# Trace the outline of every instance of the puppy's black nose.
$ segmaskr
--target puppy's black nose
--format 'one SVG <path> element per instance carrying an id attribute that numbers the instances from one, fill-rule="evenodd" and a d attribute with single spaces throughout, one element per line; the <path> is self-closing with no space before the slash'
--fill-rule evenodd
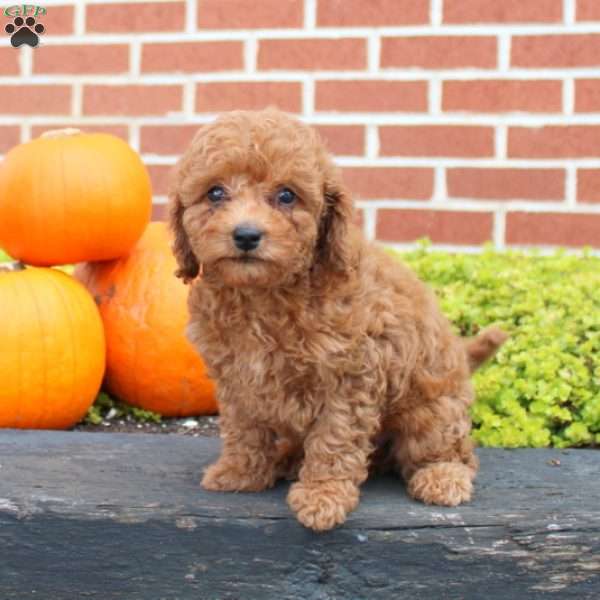
<path id="1" fill-rule="evenodd" d="M 243 251 L 250 251 L 255 249 L 259 246 L 263 233 L 255 227 L 250 225 L 240 225 L 234 229 L 233 234 L 234 243 L 237 248 Z"/>

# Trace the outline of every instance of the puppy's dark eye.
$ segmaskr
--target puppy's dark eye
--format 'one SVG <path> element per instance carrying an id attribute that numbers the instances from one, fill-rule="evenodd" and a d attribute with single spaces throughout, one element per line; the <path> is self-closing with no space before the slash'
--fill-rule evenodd
<path id="1" fill-rule="evenodd" d="M 277 192 L 276 197 L 277 201 L 281 204 L 289 206 L 293 204 L 296 200 L 296 195 L 293 191 L 288 188 L 282 188 Z"/>
<path id="2" fill-rule="evenodd" d="M 211 202 L 216 203 L 220 202 L 226 198 L 226 192 L 224 188 L 220 186 L 214 186 L 209 189 L 207 193 L 207 197 Z"/>

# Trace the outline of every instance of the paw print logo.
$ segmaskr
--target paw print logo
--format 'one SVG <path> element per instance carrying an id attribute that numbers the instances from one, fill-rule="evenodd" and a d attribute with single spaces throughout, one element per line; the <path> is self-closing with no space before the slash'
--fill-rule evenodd
<path id="1" fill-rule="evenodd" d="M 43 34 L 45 30 L 44 24 L 37 23 L 34 17 L 30 16 L 24 19 L 18 15 L 13 21 L 5 26 L 5 30 L 7 34 L 11 35 L 10 39 L 12 46 L 16 48 L 24 44 L 35 47 L 39 44 L 39 35 Z"/>

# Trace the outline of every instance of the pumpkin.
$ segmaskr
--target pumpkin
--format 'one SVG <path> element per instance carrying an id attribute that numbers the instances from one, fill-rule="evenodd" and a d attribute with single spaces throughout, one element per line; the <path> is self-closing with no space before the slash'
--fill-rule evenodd
<path id="1" fill-rule="evenodd" d="M 42 268 L 22 268 L 0 265 L 0 427 L 47 429 L 61 429 L 70 427 L 80 420 L 94 401 L 101 385 L 105 364 L 105 345 L 102 321 L 92 297 L 82 285 L 70 276 L 57 270 Z"/>
<path id="2" fill-rule="evenodd" d="M 91 260 L 105 260 L 115 258 L 127 253 L 139 238 L 150 220 L 151 210 L 151 188 L 148 174 L 139 156 L 120 138 L 104 133 L 85 134 L 73 129 L 47 133 L 41 137 L 13 148 L 0 165 L 0 246 L 18 261 L 39 266 L 48 266 Z"/>
<path id="3" fill-rule="evenodd" d="M 168 416 L 184 416 L 215 413 L 217 409 L 214 384 L 207 376 L 203 361 L 185 337 L 185 330 L 188 319 L 187 304 L 187 287 L 173 275 L 177 267 L 170 246 L 170 238 L 165 224 L 156 222 L 149 225 L 139 242 L 127 257 L 104 263 L 84 263 L 76 267 L 75 274 L 96 298 L 104 324 L 107 343 L 107 363 L 105 386 L 108 392 L 127 403 Z"/>

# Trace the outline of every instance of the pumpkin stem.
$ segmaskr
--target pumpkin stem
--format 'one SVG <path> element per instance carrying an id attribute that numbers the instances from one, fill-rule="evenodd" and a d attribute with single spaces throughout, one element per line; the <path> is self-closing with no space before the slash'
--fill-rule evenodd
<path id="1" fill-rule="evenodd" d="M 21 271 L 26 269 L 26 265 L 19 261 L 13 261 L 9 262 L 0 264 L 0 272 L 14 272 Z"/>
<path id="2" fill-rule="evenodd" d="M 74 128 L 64 128 L 62 129 L 48 130 L 40 135 L 40 138 L 46 138 L 50 139 L 69 136 L 78 135 L 84 133 L 80 129 Z"/>

